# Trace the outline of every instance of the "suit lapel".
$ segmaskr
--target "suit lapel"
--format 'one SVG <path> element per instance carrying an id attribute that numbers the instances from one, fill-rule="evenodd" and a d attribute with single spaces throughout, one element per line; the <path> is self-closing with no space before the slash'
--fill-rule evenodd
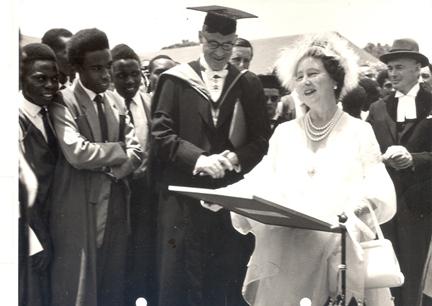
<path id="1" fill-rule="evenodd" d="M 388 115 L 385 120 L 388 131 L 392 138 L 395 143 L 397 142 L 397 127 L 396 123 L 397 111 L 397 106 L 398 100 L 395 96 L 394 92 L 386 101 L 386 106 Z"/>
<path id="2" fill-rule="evenodd" d="M 41 144 L 41 146 L 45 147 L 47 151 L 48 151 L 54 155 L 54 152 L 55 148 L 50 147 L 47 142 L 47 141 L 42 133 L 42 131 L 33 124 L 33 123 L 25 114 L 21 113 L 22 117 L 22 118 L 26 123 L 26 128 L 24 137 L 34 137 L 34 139 Z"/>
<path id="3" fill-rule="evenodd" d="M 108 139 L 111 141 L 117 141 L 119 138 L 119 116 L 124 114 L 119 108 L 115 100 L 115 97 L 109 92 L 105 92 L 104 98 L 105 112 L 108 128 Z"/>
<path id="4" fill-rule="evenodd" d="M 148 124 L 150 125 L 151 119 L 151 114 L 150 112 L 151 108 L 152 96 L 149 94 L 140 93 L 139 95 L 144 108 L 144 109 Z M 148 96 L 145 96 L 146 95 Z"/>
<path id="5" fill-rule="evenodd" d="M 82 112 L 85 116 L 87 123 L 90 128 L 90 132 L 94 138 L 92 140 L 99 143 L 102 139 L 98 116 L 95 109 L 94 103 L 87 94 L 78 82 L 77 82 L 74 90 L 74 94 L 78 104 Z M 89 135 L 84 135 L 87 136 Z"/>
<path id="6" fill-rule="evenodd" d="M 28 137 L 32 137 L 44 147 L 47 148 L 45 149 L 54 155 L 55 155 L 56 151 L 55 153 L 56 148 L 49 145 L 41 130 L 34 125 L 33 123 L 21 109 L 19 109 L 19 118 L 20 122 L 23 126 L 24 132 L 23 138 Z M 50 122 L 50 127 L 55 136 L 54 130 L 51 125 L 51 123 Z"/>

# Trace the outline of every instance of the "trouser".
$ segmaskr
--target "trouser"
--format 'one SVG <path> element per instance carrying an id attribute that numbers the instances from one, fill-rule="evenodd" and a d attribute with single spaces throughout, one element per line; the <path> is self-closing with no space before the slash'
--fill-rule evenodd
<path id="1" fill-rule="evenodd" d="M 97 249 L 97 292 L 98 306 L 117 306 L 124 305 L 125 301 L 124 293 L 125 289 L 126 265 L 127 242 L 128 238 L 127 209 L 127 203 L 125 199 L 125 192 L 123 183 L 112 183 L 110 198 L 108 206 L 108 212 L 104 237 L 101 247 Z"/>
<path id="2" fill-rule="evenodd" d="M 149 306 L 155 305 L 156 282 L 155 277 L 155 254 L 156 218 L 155 197 L 149 188 L 146 178 L 138 178 L 130 181 L 131 195 L 130 203 L 131 221 L 131 233 L 128 246 L 126 286 L 126 306 L 130 305 L 135 306 L 135 302 L 137 298 L 141 297 L 145 298 Z"/>
<path id="3" fill-rule="evenodd" d="M 404 285 L 400 287 L 391 289 L 392 294 L 395 298 L 395 306 L 413 306 L 419 304 L 419 295 L 423 270 L 428 251 L 429 243 L 431 238 L 432 224 L 431 215 L 414 213 L 400 205 L 401 208 L 392 220 L 382 225 L 382 227 L 385 237 L 391 240 L 395 250 L 402 272 L 405 277 Z"/>

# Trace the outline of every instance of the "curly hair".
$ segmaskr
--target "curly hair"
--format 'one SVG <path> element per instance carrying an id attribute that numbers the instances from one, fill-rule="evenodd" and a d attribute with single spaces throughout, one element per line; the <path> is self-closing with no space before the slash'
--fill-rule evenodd
<path id="1" fill-rule="evenodd" d="M 109 43 L 106 34 L 102 31 L 96 28 L 92 28 L 90 29 L 85 29 L 81 30 L 74 35 L 71 39 L 68 44 L 68 58 L 70 63 L 75 66 L 80 66 L 83 62 L 85 54 L 90 52 L 102 50 L 109 49 Z"/>

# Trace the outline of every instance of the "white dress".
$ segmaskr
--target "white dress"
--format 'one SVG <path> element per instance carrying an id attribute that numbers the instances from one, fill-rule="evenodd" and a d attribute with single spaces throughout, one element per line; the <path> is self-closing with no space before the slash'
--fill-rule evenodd
<path id="1" fill-rule="evenodd" d="M 369 124 L 344 113 L 321 149 L 314 153 L 308 147 L 302 117 L 285 123 L 278 127 L 271 139 L 268 153 L 257 167 L 250 172 L 243 181 L 229 187 L 252 190 L 279 203 L 286 203 L 291 207 L 295 207 L 318 217 L 337 222 L 337 215 L 344 211 L 351 211 L 364 199 L 371 200 L 377 207 L 375 212 L 381 223 L 388 221 L 395 214 L 396 206 L 394 187 L 381 161 L 379 147 L 372 129 Z M 341 244 L 339 234 L 266 225 L 232 213 L 233 225 L 238 231 L 244 233 L 252 232 L 256 238 L 256 247 L 248 265 L 248 269 L 243 288 L 243 294 L 248 304 L 256 306 L 297 306 L 302 298 L 307 297 L 312 301 L 312 305 L 322 306 L 329 296 L 336 295 L 328 287 L 327 262 L 328 256 Z M 367 292 L 364 297 L 363 283 L 348 284 L 348 289 L 354 297 L 366 300 L 367 306 L 380 305 L 392 305 L 389 290 L 374 290 L 373 295 L 379 295 L 381 300 L 378 305 Z M 348 263 L 348 273 L 355 273 L 355 266 Z M 348 258 L 353 251 L 348 248 Z"/>

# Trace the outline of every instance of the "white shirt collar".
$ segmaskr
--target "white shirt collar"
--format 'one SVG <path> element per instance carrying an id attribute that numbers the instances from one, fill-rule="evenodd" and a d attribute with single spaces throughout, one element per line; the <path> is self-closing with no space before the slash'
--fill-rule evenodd
<path id="1" fill-rule="evenodd" d="M 94 98 L 99 94 L 97 94 L 91 90 L 85 87 L 82 83 L 80 79 L 78 79 L 78 82 L 80 85 L 84 90 L 87 94 L 89 96 L 90 100 L 94 101 Z M 103 98 L 104 93 L 100 93 L 99 96 L 100 94 Z"/>
<path id="2" fill-rule="evenodd" d="M 24 112 L 28 115 L 32 117 L 37 117 L 39 114 L 42 107 L 35 104 L 26 99 L 22 93 L 22 91 L 19 92 L 21 103 L 21 107 Z"/>
<path id="3" fill-rule="evenodd" d="M 417 118 L 417 115 L 415 99 L 417 95 L 420 87 L 418 82 L 406 95 L 398 91 L 396 92 L 395 97 L 398 98 L 397 111 L 397 122 L 405 122 L 406 119 L 412 120 Z"/>
<path id="4" fill-rule="evenodd" d="M 134 96 L 133 98 L 132 96 L 132 103 L 138 104 L 137 100 L 138 101 L 140 101 L 141 97 L 140 96 L 140 90 L 138 90 Z M 120 95 L 116 89 L 114 89 L 114 92 L 118 94 L 123 100 L 127 100 L 122 96 Z"/>
<path id="5" fill-rule="evenodd" d="M 416 83 L 407 94 L 403 94 L 402 92 L 398 91 L 396 91 L 395 97 L 397 98 L 405 96 L 416 97 L 420 88 L 419 83 Z"/>

